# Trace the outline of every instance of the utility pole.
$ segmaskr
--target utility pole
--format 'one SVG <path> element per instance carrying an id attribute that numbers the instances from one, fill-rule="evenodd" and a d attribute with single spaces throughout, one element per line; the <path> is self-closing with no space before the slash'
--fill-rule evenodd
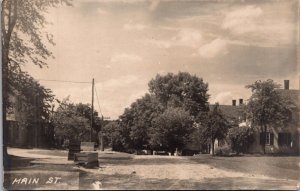
<path id="1" fill-rule="evenodd" d="M 93 113 L 94 109 L 94 77 L 92 80 L 92 98 L 91 111 L 92 109 L 91 116 L 91 123 L 90 138 L 90 142 L 92 142 L 92 133 L 93 129 L 94 115 L 94 111 Z"/>
<path id="2" fill-rule="evenodd" d="M 101 122 L 102 124 L 100 132 L 100 151 L 104 151 L 103 138 L 103 129 L 104 119 L 102 114 L 101 120 L 102 118 Z"/>

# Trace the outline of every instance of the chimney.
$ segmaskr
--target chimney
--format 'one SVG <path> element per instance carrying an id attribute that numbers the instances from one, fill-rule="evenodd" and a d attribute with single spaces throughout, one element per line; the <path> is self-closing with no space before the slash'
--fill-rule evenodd
<path id="1" fill-rule="evenodd" d="M 243 105 L 243 99 L 239 99 L 239 105 Z"/>
<path id="2" fill-rule="evenodd" d="M 284 88 L 285 90 L 289 90 L 289 80 L 284 80 Z"/>
<path id="3" fill-rule="evenodd" d="M 236 106 L 236 100 L 232 100 L 232 106 Z"/>

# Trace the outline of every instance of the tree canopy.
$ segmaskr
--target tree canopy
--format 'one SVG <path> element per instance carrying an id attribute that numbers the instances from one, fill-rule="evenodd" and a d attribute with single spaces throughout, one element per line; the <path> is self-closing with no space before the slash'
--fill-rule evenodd
<path id="1" fill-rule="evenodd" d="M 141 98 L 132 103 L 130 107 L 125 109 L 124 113 L 119 118 L 120 121 L 116 130 L 120 139 L 117 145 L 122 149 L 165 149 L 174 152 L 175 148 L 183 148 L 186 142 L 187 137 L 191 132 L 192 125 L 194 119 L 199 113 L 208 111 L 208 84 L 203 82 L 202 78 L 195 76 L 193 76 L 188 73 L 179 72 L 178 74 L 172 74 L 170 73 L 164 76 L 158 75 L 148 83 L 149 86 L 150 94 L 146 94 Z"/>
<path id="2" fill-rule="evenodd" d="M 182 108 L 175 108 L 169 107 L 160 115 L 155 119 L 154 125 L 151 129 L 150 142 L 152 148 L 160 150 L 167 150 L 173 152 L 177 149 L 182 149 L 188 140 L 188 138 L 193 129 L 192 130 L 193 121 L 191 115 L 186 111 Z"/>
<path id="3" fill-rule="evenodd" d="M 208 84 L 204 83 L 203 79 L 198 77 L 194 75 L 194 76 L 186 72 L 179 72 L 177 75 L 170 73 L 164 76 L 158 75 L 153 79 L 149 83 L 149 91 L 155 95 L 160 101 L 160 102 L 166 106 L 177 107 L 182 107 L 186 110 L 193 116 L 197 116 L 201 112 L 208 111 L 208 101 L 209 95 L 207 94 L 208 88 Z"/>
<path id="4" fill-rule="evenodd" d="M 262 133 L 267 133 L 267 126 L 273 125 L 278 126 L 278 125 L 283 126 L 288 122 L 291 111 L 290 106 L 292 102 L 287 98 L 283 97 L 277 89 L 281 86 L 276 83 L 270 79 L 264 81 L 259 80 L 250 85 L 245 86 L 251 90 L 252 94 L 247 105 L 248 116 L 254 126 L 259 126 Z M 265 152 L 265 144 L 263 144 L 264 154 Z M 265 141 L 265 137 L 264 138 Z"/>
<path id="5" fill-rule="evenodd" d="M 211 142 L 212 148 L 212 154 L 214 154 L 214 143 L 216 139 L 220 141 L 225 139 L 226 136 L 229 128 L 231 126 L 220 109 L 218 103 L 216 103 L 213 108 L 209 112 L 205 113 L 202 113 L 202 114 L 198 116 L 198 121 L 200 121 L 200 126 L 199 124 L 200 131 L 199 135 L 203 142 Z"/>
<path id="6" fill-rule="evenodd" d="M 92 110 L 89 104 L 83 104 L 81 103 L 77 104 L 71 103 L 67 98 L 58 104 L 60 105 L 54 113 L 53 118 L 54 129 L 56 138 L 73 140 L 84 141 L 89 141 L 90 137 L 91 127 L 91 114 Z M 96 137 L 97 125 L 95 125 L 93 131 L 93 140 Z M 95 119 L 99 118 L 97 112 L 94 111 L 94 115 Z"/>
<path id="7" fill-rule="evenodd" d="M 19 87 L 18 86 L 19 84 L 14 81 L 16 75 L 20 78 L 24 77 L 21 67 L 22 64 L 29 64 L 27 63 L 38 65 L 39 67 L 46 66 L 46 59 L 53 56 L 46 44 L 47 42 L 54 45 L 53 36 L 45 31 L 43 31 L 44 26 L 50 23 L 46 21 L 44 13 L 48 10 L 48 8 L 57 6 L 61 3 L 70 5 L 71 0 L 38 0 L 34 1 L 28 0 L 2 0 L 1 25 L 2 58 L 2 79 L 3 105 L 2 103 L 3 115 L 3 152 L 6 157 L 7 153 L 6 147 L 7 141 L 7 118 L 6 120 L 7 110 L 11 105 L 9 97 L 13 95 Z"/>
<path id="8" fill-rule="evenodd" d="M 147 94 L 133 103 L 132 103 L 130 108 L 126 109 L 120 117 L 120 125 L 124 130 L 124 131 L 128 130 L 128 133 L 125 133 L 130 147 L 137 149 L 145 148 L 149 147 L 149 133 L 150 129 L 153 125 L 153 120 L 160 114 L 164 111 L 164 109 L 160 102 L 156 98 L 154 95 Z"/>
<path id="9" fill-rule="evenodd" d="M 235 151 L 237 155 L 238 154 L 242 152 L 246 152 L 248 148 L 254 141 L 254 129 L 250 127 L 246 126 L 236 126 L 234 127 L 229 129 L 228 133 L 228 137 L 230 141 L 230 145 L 233 151 Z"/>
<path id="10" fill-rule="evenodd" d="M 2 5 L 1 25 L 2 39 L 2 62 L 3 82 L 3 86 L 7 93 L 11 93 L 11 87 L 13 84 L 13 76 L 17 73 L 21 72 L 21 65 L 23 64 L 32 63 L 40 67 L 47 66 L 46 59 L 53 56 L 46 45 L 47 42 L 54 46 L 53 35 L 43 30 L 46 24 L 51 24 L 45 20 L 45 12 L 51 7 L 55 7 L 62 3 L 64 4 L 71 5 L 70 0 L 38 0 L 34 1 L 26 0 L 18 1 L 20 0 L 3 0 Z M 4 101 L 8 103 L 7 95 L 5 94 Z"/>

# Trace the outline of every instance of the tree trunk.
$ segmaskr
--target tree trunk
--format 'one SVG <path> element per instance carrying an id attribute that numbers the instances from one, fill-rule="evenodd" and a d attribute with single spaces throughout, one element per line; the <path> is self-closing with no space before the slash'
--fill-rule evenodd
<path id="1" fill-rule="evenodd" d="M 263 152 L 265 156 L 266 152 L 266 135 L 267 127 L 268 126 L 264 125 L 264 130 L 263 135 L 264 133 L 263 144 L 264 142 L 263 147 Z"/>
<path id="2" fill-rule="evenodd" d="M 8 94 L 8 74 L 9 70 L 8 66 L 9 60 L 9 55 L 10 41 L 12 33 L 16 23 L 17 17 L 17 1 L 13 1 L 4 0 L 2 3 L 1 22 L 2 32 L 2 86 L 3 98 L 2 102 L 3 120 L 3 164 L 5 169 L 8 165 L 9 161 L 7 150 L 8 138 L 8 132 L 7 113 L 8 99 L 9 101 Z M 6 21 L 5 19 L 5 15 L 3 11 L 7 9 L 9 13 L 7 19 Z M 8 24 L 6 28 L 5 23 L 7 20 Z M 12 5 L 13 2 L 13 7 Z"/>
<path id="3" fill-rule="evenodd" d="M 6 168 L 8 164 L 8 155 L 7 150 L 8 136 L 8 132 L 7 113 L 8 93 L 8 52 L 8 48 L 10 47 L 3 47 L 2 56 L 2 92 L 3 98 L 2 102 L 3 120 L 3 162 L 4 168 Z"/>
<path id="4" fill-rule="evenodd" d="M 214 140 L 212 140 L 211 144 L 212 156 L 214 156 Z"/>
<path id="5" fill-rule="evenodd" d="M 103 136 L 101 132 L 100 146 L 100 150 L 103 151 L 104 151 L 104 147 Z"/>

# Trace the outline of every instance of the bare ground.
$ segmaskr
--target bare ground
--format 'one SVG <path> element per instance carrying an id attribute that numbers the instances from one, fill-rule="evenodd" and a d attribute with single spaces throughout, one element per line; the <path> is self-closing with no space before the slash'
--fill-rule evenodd
<path id="1" fill-rule="evenodd" d="M 256 157 L 252 156 L 234 157 L 211 157 L 207 155 L 192 157 L 156 156 L 136 156 L 124 153 L 110 152 L 99 152 L 99 157 L 100 167 L 95 169 L 87 169 L 70 164 L 62 165 L 57 165 L 49 163 L 41 165 L 33 165 L 18 167 L 24 170 L 38 170 L 43 171 L 52 170 L 74 172 L 79 172 L 79 189 L 93 189 L 97 188 L 102 189 L 170 189 L 238 189 L 284 189 L 293 190 L 297 189 L 297 183 L 299 183 L 299 163 L 300 157 Z M 19 155 L 23 157 L 31 158 L 41 160 L 66 160 L 66 151 L 26 150 L 10 149 L 10 154 Z M 97 181 L 101 184 L 93 185 Z"/>

